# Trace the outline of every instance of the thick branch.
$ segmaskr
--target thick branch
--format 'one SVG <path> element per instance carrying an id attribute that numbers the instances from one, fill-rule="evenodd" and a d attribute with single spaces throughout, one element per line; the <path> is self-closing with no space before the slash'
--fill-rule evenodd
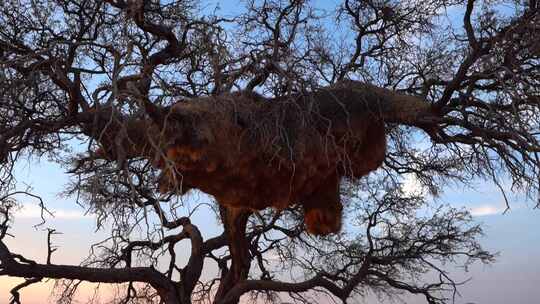
<path id="1" fill-rule="evenodd" d="M 152 268 L 140 267 L 117 269 L 106 269 L 76 266 L 63 265 L 43 264 L 36 263 L 26 264 L 20 263 L 15 260 L 6 245 L 0 241 L 0 258 L 2 274 L 16 277 L 37 278 L 68 279 L 92 282 L 111 283 L 140 282 L 145 282 L 151 284 L 162 296 L 169 297 L 174 297 L 174 287 L 170 281 L 162 274 Z"/>

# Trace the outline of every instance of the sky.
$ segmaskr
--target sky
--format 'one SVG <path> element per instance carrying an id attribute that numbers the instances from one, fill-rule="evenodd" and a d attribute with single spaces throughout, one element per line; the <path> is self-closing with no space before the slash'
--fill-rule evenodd
<path id="1" fill-rule="evenodd" d="M 486 234 L 480 241 L 486 249 L 499 253 L 496 263 L 489 265 L 475 265 L 466 273 L 450 268 L 457 280 L 471 280 L 459 289 L 462 294 L 455 303 L 526 304 L 535 304 L 540 296 L 540 221 L 540 212 L 518 195 L 510 195 L 511 210 L 503 215 L 505 207 L 503 197 L 493 184 L 479 182 L 471 188 L 459 186 L 448 188 L 439 199 L 456 207 L 465 207 L 469 209 L 477 222 L 482 223 Z M 44 226 L 33 227 L 41 221 L 38 202 L 34 200 L 22 200 L 24 207 L 17 214 L 11 231 L 16 237 L 7 239 L 7 243 L 12 251 L 41 262 L 45 260 L 46 246 L 46 228 L 53 228 L 62 233 L 53 237 L 53 242 L 59 249 L 53 255 L 52 263 L 77 265 L 88 253 L 89 245 L 106 237 L 106 231 L 95 231 L 95 218 L 84 214 L 84 210 L 70 200 L 57 196 L 68 181 L 67 176 L 58 165 L 43 160 L 41 161 L 24 161 L 17 166 L 16 173 L 20 186 L 25 185 L 32 186 L 34 192 L 42 196 L 48 208 L 55 212 L 55 217 L 49 219 Z M 25 304 L 41 304 L 46 299 L 51 303 L 52 282 L 35 285 L 23 290 L 22 295 Z M 217 226 L 213 216 L 198 216 L 192 221 L 201 228 L 205 237 L 216 235 L 221 229 Z M 22 280 L 12 278 L 0 277 L 0 303 L 6 303 L 10 297 L 9 290 Z M 94 285 L 86 285 L 80 290 L 79 299 L 84 300 L 92 295 Z M 409 180 L 404 187 L 412 192 L 418 187 L 413 180 Z M 424 303 L 421 299 L 407 297 L 407 303 Z M 107 291 L 102 294 L 106 297 Z"/>
<path id="2" fill-rule="evenodd" d="M 503 196 L 493 184 L 480 182 L 470 187 L 459 185 L 447 188 L 438 200 L 456 207 L 464 207 L 470 210 L 475 220 L 483 225 L 486 234 L 480 241 L 488 250 L 500 253 L 493 265 L 473 265 L 466 274 L 451 269 L 458 278 L 471 280 L 459 289 L 461 294 L 455 303 L 526 304 L 536 304 L 540 298 L 540 210 L 536 209 L 520 195 L 510 195 L 511 210 L 503 214 L 505 207 Z M 22 199 L 23 207 L 17 214 L 11 232 L 17 237 L 8 239 L 7 243 L 12 250 L 39 261 L 44 261 L 46 249 L 46 228 L 53 228 L 62 233 L 54 236 L 53 240 L 58 249 L 53 256 L 52 263 L 77 265 L 88 253 L 90 244 L 106 237 L 106 231 L 95 231 L 95 219 L 90 215 L 85 215 L 83 209 L 71 200 L 63 198 L 58 195 L 68 181 L 63 169 L 56 165 L 45 160 L 37 161 L 20 162 L 16 169 L 16 176 L 20 186 L 32 186 L 35 193 L 43 197 L 48 207 L 55 212 L 55 217 L 48 220 L 45 226 L 34 227 L 40 222 L 40 212 L 36 201 L 31 199 Z M 51 302 L 52 282 L 34 285 L 22 291 L 23 304 L 38 304 Z M 202 228 L 205 236 L 215 235 L 220 230 L 213 217 L 200 216 L 193 222 Z M 0 276 L 0 303 L 7 303 L 10 296 L 8 291 L 22 280 Z M 220 7 L 225 12 L 234 12 L 238 1 L 220 1 Z M 93 285 L 84 285 L 78 298 L 83 300 L 93 295 Z M 407 303 L 424 303 L 420 299 L 407 298 Z M 405 185 L 411 189 L 417 187 L 413 179 Z M 371 298 L 368 303 L 375 303 Z"/>

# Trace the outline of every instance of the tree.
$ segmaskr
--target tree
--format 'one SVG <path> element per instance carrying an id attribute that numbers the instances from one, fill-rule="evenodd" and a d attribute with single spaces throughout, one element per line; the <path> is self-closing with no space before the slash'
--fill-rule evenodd
<path id="1" fill-rule="evenodd" d="M 0 176 L 0 214 L 0 274 L 28 278 L 13 290 L 13 303 L 20 303 L 19 290 L 44 278 L 63 280 L 65 291 L 76 289 L 80 281 L 126 284 L 120 302 L 190 303 L 194 302 L 237 303 L 243 294 L 272 301 L 285 294 L 295 301 L 311 303 L 319 293 L 344 302 L 369 290 L 388 297 L 404 292 L 423 295 L 428 303 L 448 303 L 457 284 L 439 264 L 489 262 L 494 258 L 476 242 L 481 230 L 465 211 L 442 206 L 424 217 L 416 212 L 433 204 L 427 196 L 436 195 L 447 182 L 466 182 L 476 178 L 489 179 L 502 189 L 501 179 L 510 179 L 515 190 L 524 190 L 534 199 L 539 190 L 540 18 L 538 2 L 444 1 L 344 1 L 332 12 L 318 8 L 305 1 L 247 1 L 235 16 L 221 16 L 195 1 L 69 1 L 17 0 L 0 3 Z M 13 252 L 5 245 L 17 193 L 12 173 L 14 164 L 24 156 L 48 157 L 67 165 L 74 182 L 65 189 L 98 218 L 97 225 L 112 224 L 111 237 L 80 266 L 53 265 L 50 238 L 46 263 L 38 263 Z M 190 216 L 182 216 L 182 195 L 198 189 L 216 198 L 212 207 L 224 229 L 222 234 L 205 240 Z M 430 194 L 405 194 L 400 186 L 406 173 L 415 177 Z M 192 245 L 189 260 L 180 266 L 175 245 L 186 240 Z M 207 263 L 216 263 L 221 271 L 217 277 L 203 282 L 200 276 Z M 305 276 L 288 280 L 281 271 L 284 267 Z M 144 229 L 148 239 L 133 239 L 133 228 Z M 87 145 L 84 154 L 73 153 L 71 147 L 77 143 Z M 426 283 L 429 273 L 437 273 L 436 280 Z"/>

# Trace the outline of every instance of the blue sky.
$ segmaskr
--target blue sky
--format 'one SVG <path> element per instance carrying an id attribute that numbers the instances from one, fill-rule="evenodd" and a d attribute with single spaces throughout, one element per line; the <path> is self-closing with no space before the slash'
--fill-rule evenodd
<path id="1" fill-rule="evenodd" d="M 459 280 L 471 278 L 470 282 L 460 288 L 462 296 L 456 303 L 534 304 L 540 296 L 540 291 L 537 287 L 540 281 L 540 224 L 538 220 L 540 210 L 535 209 L 519 195 L 510 195 L 512 209 L 508 213 L 503 215 L 504 199 L 493 184 L 479 182 L 472 190 L 458 185 L 447 189 L 439 199 L 457 207 L 466 207 L 475 215 L 474 219 L 484 225 L 486 236 L 480 241 L 487 249 L 500 253 L 496 263 L 492 265 L 474 265 L 467 274 L 458 269 L 449 268 Z M 23 161 L 17 166 L 16 175 L 20 185 L 33 186 L 34 192 L 41 195 L 49 208 L 56 213 L 56 218 L 50 218 L 45 225 L 37 228 L 32 226 L 40 222 L 37 201 L 22 199 L 24 207 L 17 215 L 12 230 L 17 238 L 7 240 L 12 250 L 42 262 L 46 251 L 46 235 L 45 228 L 54 228 L 63 233 L 54 237 L 54 244 L 59 246 L 58 252 L 53 255 L 53 262 L 61 264 L 78 264 L 88 253 L 90 243 L 103 239 L 106 235 L 106 231 L 95 232 L 95 222 L 93 217 L 84 215 L 84 210 L 69 199 L 62 198 L 57 195 L 68 181 L 67 176 L 58 165 L 44 161 Z M 200 212 L 193 220 L 202 230 L 206 238 L 220 233 L 221 229 L 217 224 L 214 217 L 205 212 Z M 50 285 L 48 289 L 38 286 L 29 288 L 24 294 L 31 304 L 41 303 L 50 291 Z M 0 303 L 7 301 L 9 288 L 15 284 L 15 280 L 3 278 L 0 281 Z M 421 299 L 407 298 L 407 303 L 424 303 Z M 411 189 L 415 189 L 416 185 L 413 181 L 406 186 Z M 35 296 L 37 302 L 31 302 Z M 82 297 L 86 296 L 83 288 Z"/>
<path id="2" fill-rule="evenodd" d="M 460 288 L 462 297 L 457 299 L 457 303 L 524 304 L 536 304 L 540 298 L 540 235 L 540 210 L 534 209 L 532 204 L 519 195 L 510 195 L 512 209 L 506 214 L 502 214 L 505 207 L 503 196 L 493 184 L 478 181 L 471 189 L 458 185 L 446 188 L 439 200 L 457 207 L 469 208 L 477 221 L 483 224 L 486 236 L 480 241 L 487 249 L 500 253 L 496 263 L 490 266 L 474 265 L 467 274 L 456 273 L 458 278 L 472 278 L 469 283 Z M 70 199 L 61 198 L 57 195 L 68 181 L 67 176 L 58 165 L 43 160 L 39 161 L 19 162 L 15 171 L 20 186 L 29 185 L 33 187 L 35 193 L 41 195 L 50 209 L 56 212 L 56 217 L 50 219 L 45 226 L 35 228 L 34 225 L 40 222 L 36 200 L 23 199 L 24 208 L 17 214 L 12 231 L 16 235 L 16 239 L 9 239 L 8 243 L 13 250 L 40 261 L 44 260 L 46 251 L 45 246 L 46 233 L 43 229 L 48 227 L 56 229 L 63 233 L 54 237 L 54 244 L 59 246 L 58 252 L 53 255 L 53 263 L 77 264 L 87 255 L 90 243 L 103 239 L 106 235 L 105 231 L 95 232 L 95 221 L 93 217 L 84 215 L 84 210 Z M 215 235 L 221 231 L 213 216 L 201 213 L 194 220 L 206 237 Z M 43 303 L 50 291 L 50 284 L 30 288 L 23 292 L 27 304 Z M 16 279 L 0 278 L 0 303 L 6 303 L 9 296 L 9 289 L 17 283 Z M 238 1 L 209 1 L 215 3 L 219 2 L 223 13 L 234 13 L 238 8 Z M 321 6 L 332 6 L 340 1 L 316 1 Z M 424 303 L 417 299 L 409 298 L 407 303 Z M 408 186 L 415 188 L 414 181 Z M 210 3 L 207 8 L 214 7 Z"/>

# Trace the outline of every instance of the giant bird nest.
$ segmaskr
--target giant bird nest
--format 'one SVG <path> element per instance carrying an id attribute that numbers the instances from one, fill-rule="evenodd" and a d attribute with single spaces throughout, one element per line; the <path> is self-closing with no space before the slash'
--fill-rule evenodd
<path id="1" fill-rule="evenodd" d="M 370 106 L 370 99 L 380 97 L 364 93 L 364 100 L 351 100 L 345 90 L 344 96 L 335 96 L 335 92 L 322 91 L 318 94 L 299 94 L 285 98 L 269 100 L 253 93 L 234 93 L 213 97 L 206 97 L 178 102 L 169 109 L 161 126 L 145 121 L 138 122 L 145 128 L 146 140 L 131 140 L 124 145 L 153 160 L 162 173 L 159 182 L 160 191 L 183 194 L 191 189 L 196 188 L 214 196 L 220 205 L 258 210 L 270 207 L 282 209 L 293 204 L 299 204 L 305 209 L 305 221 L 308 231 L 315 234 L 326 234 L 340 230 L 342 208 L 339 189 L 340 180 L 344 177 L 355 179 L 363 176 L 380 166 L 385 156 L 386 141 L 383 121 Z"/>

